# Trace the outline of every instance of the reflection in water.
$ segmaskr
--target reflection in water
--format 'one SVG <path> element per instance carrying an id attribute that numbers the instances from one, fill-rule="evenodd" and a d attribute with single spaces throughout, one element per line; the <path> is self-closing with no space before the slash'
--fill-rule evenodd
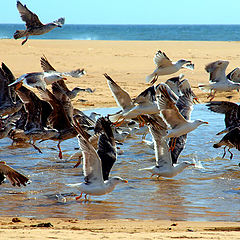
<path id="1" fill-rule="evenodd" d="M 48 141 L 36 144 L 42 149 L 42 155 L 30 146 L 12 147 L 10 139 L 1 139 L 0 159 L 29 176 L 33 183 L 23 188 L 13 188 L 9 184 L 5 184 L 0 187 L 0 206 L 2 215 L 12 215 L 34 217 L 70 217 L 82 219 L 100 219 L 127 218 L 150 219 L 193 220 L 215 220 L 238 221 L 240 208 L 239 202 L 240 196 L 240 173 L 238 165 L 239 161 L 239 153 L 234 149 L 234 160 L 222 159 L 222 151 L 211 146 L 222 137 L 214 135 L 223 128 L 224 124 L 222 115 L 209 112 L 205 114 L 207 110 L 204 105 L 197 105 L 194 110 L 192 119 L 200 118 L 208 121 L 210 126 L 201 126 L 189 135 L 186 148 L 182 153 L 179 161 L 190 161 L 195 160 L 200 162 L 204 168 L 187 169 L 172 179 L 160 179 L 150 178 L 150 173 L 137 170 L 153 165 L 155 161 L 153 151 L 143 143 L 140 136 L 129 138 L 120 146 L 125 154 L 119 156 L 112 172 L 114 176 L 118 175 L 129 180 L 129 184 L 118 185 L 113 192 L 103 196 L 92 196 L 88 202 L 76 201 L 75 196 L 80 194 L 77 188 L 68 187 L 67 184 L 83 181 L 82 168 L 73 168 L 75 162 L 58 160 L 58 152 L 54 142 Z M 78 145 L 76 138 L 62 142 L 62 146 L 64 159 L 68 159 L 75 152 Z M 96 111 L 105 115 L 109 113 L 109 109 L 98 109 Z M 113 113 L 117 109 L 110 109 Z M 151 140 L 149 134 L 146 139 Z"/>

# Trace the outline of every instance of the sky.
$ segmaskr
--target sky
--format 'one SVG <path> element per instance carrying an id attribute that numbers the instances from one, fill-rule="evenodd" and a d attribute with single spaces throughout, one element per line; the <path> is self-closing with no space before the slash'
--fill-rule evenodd
<path id="1" fill-rule="evenodd" d="M 22 0 L 21 3 L 26 4 L 29 9 L 38 15 L 41 22 L 46 23 L 50 22 L 64 16 L 67 24 L 240 24 L 240 19 L 239 14 L 240 4 L 240 0 L 230 0 L 226 1 L 216 0 L 116 0 L 58 0 Z M 23 23 L 17 10 L 15 0 L 0 0 L 0 23 Z"/>

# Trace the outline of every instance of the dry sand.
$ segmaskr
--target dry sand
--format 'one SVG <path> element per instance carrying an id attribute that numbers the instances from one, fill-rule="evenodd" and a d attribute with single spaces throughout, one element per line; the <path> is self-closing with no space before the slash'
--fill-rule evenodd
<path id="1" fill-rule="evenodd" d="M 102 73 L 108 74 L 134 98 L 148 86 L 145 82 L 145 77 L 154 70 L 153 56 L 158 49 L 163 50 L 173 61 L 183 58 L 190 60 L 195 64 L 195 71 L 185 70 L 181 71 L 190 82 L 194 91 L 202 102 L 206 102 L 207 93 L 201 92 L 197 87 L 199 83 L 207 83 L 209 77 L 204 68 L 207 63 L 221 59 L 230 61 L 227 73 L 239 65 L 239 42 L 191 42 L 163 41 L 83 41 L 61 40 L 29 40 L 23 47 L 20 40 L 0 40 L 1 59 L 13 72 L 17 77 L 27 72 L 41 71 L 39 59 L 44 54 L 55 68 L 60 71 L 68 71 L 77 68 L 84 68 L 88 74 L 80 79 L 68 79 L 67 83 L 70 89 L 76 86 L 96 88 L 94 94 L 80 93 L 73 102 L 74 106 L 81 109 L 107 107 L 117 107 Z M 64 219 L 50 219 L 38 220 L 27 218 L 20 218 L 21 222 L 13 223 L 11 217 L 0 217 L 0 239 L 74 239 L 78 238 L 85 239 L 205 239 L 240 239 L 240 223 L 230 222 L 185 222 L 130 220 L 86 220 Z M 239 96 L 237 92 L 217 94 L 216 100 L 227 100 L 225 96 L 233 96 L 232 101 L 239 101 Z M 54 227 L 35 227 L 30 225 L 51 222 Z M 159 81 L 165 81 L 170 77 L 178 75 L 162 76 Z M 81 99 L 88 100 L 81 103 Z"/>
<path id="2" fill-rule="evenodd" d="M 174 61 L 184 58 L 192 61 L 195 65 L 195 71 L 184 69 L 176 74 L 160 77 L 158 82 L 165 81 L 170 77 L 176 76 L 182 72 L 189 80 L 195 92 L 202 102 L 207 102 L 207 94 L 198 89 L 198 83 L 208 83 L 209 75 L 204 69 L 205 65 L 213 61 L 221 59 L 230 61 L 227 73 L 239 65 L 239 60 L 240 54 L 238 50 L 240 47 L 240 42 L 198 42 L 184 41 L 180 42 L 174 41 L 96 41 L 66 40 L 34 40 L 30 39 L 25 45 L 21 46 L 21 40 L 5 40 L 0 40 L 1 61 L 7 64 L 17 77 L 27 72 L 36 71 L 42 71 L 40 64 L 40 57 L 44 54 L 55 68 L 60 71 L 68 71 L 77 68 L 85 68 L 87 75 L 79 79 L 70 78 L 66 81 L 70 89 L 76 86 L 84 87 L 96 88 L 95 94 L 80 93 L 77 98 L 73 100 L 74 106 L 81 108 L 88 108 L 113 107 L 117 106 L 113 98 L 103 75 L 105 72 L 109 75 L 134 98 L 143 90 L 148 86 L 145 82 L 145 77 L 155 69 L 153 58 L 157 50 L 162 50 Z M 217 93 L 216 101 L 220 99 L 227 100 L 225 96 L 234 96 L 231 101 L 239 101 L 239 94 L 235 91 L 230 93 Z M 81 99 L 88 100 L 82 104 Z"/>

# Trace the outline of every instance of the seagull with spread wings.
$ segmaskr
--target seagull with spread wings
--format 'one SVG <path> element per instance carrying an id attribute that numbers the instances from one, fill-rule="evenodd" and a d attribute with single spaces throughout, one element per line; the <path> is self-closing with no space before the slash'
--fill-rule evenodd
<path id="1" fill-rule="evenodd" d="M 79 78 L 86 74 L 87 73 L 83 70 L 85 69 L 79 69 L 73 70 L 69 72 L 59 72 L 55 70 L 55 69 L 49 62 L 45 56 L 42 56 L 40 60 L 41 66 L 44 72 L 60 74 L 58 75 L 63 76 L 69 77 L 68 76 L 76 78 Z M 58 80 L 57 83 L 66 94 L 71 99 L 75 98 L 80 91 L 85 91 L 93 94 L 94 90 L 90 89 L 91 88 L 85 89 L 83 89 L 79 87 L 75 87 L 73 90 L 69 90 L 64 81 L 65 80 Z"/>
<path id="2" fill-rule="evenodd" d="M 152 167 L 140 169 L 141 170 L 146 170 L 151 172 L 153 177 L 155 174 L 159 177 L 173 177 L 180 173 L 181 172 L 186 168 L 190 166 L 194 166 L 195 165 L 187 161 L 182 162 L 179 164 L 173 164 L 171 153 L 168 146 L 165 136 L 167 135 L 167 126 L 163 119 L 157 114 L 153 114 L 155 115 L 144 115 L 143 117 L 145 121 L 146 121 L 153 139 L 154 145 L 155 155 L 156 161 L 156 165 Z"/>
<path id="3" fill-rule="evenodd" d="M 81 195 L 75 198 L 76 200 L 82 197 L 82 194 L 85 193 L 85 200 L 87 195 L 103 195 L 108 193 L 114 190 L 115 186 L 120 183 L 127 183 L 128 181 L 123 179 L 120 177 L 115 177 L 109 178 L 109 174 L 111 169 L 113 165 L 116 160 L 116 155 L 115 144 L 111 130 L 111 127 L 107 128 L 110 132 L 110 134 L 105 132 L 105 134 L 99 137 L 98 148 L 98 153 L 89 141 L 85 131 L 80 126 L 76 120 L 75 122 L 75 128 L 78 133 L 79 144 L 83 154 L 83 173 L 85 178 L 83 183 L 70 184 L 69 186 L 73 187 L 77 187 L 81 190 Z"/>
<path id="4" fill-rule="evenodd" d="M 191 106 L 188 110 L 189 120 L 185 119 L 181 113 L 180 112 L 172 98 L 170 96 L 164 84 L 159 84 L 156 89 L 156 94 L 158 106 L 164 119 L 166 123 L 170 125 L 171 129 L 168 130 L 168 132 L 164 138 L 175 138 L 175 140 L 170 148 L 172 150 L 174 149 L 176 142 L 176 138 L 186 134 L 194 130 L 199 126 L 203 124 L 208 124 L 208 122 L 200 120 L 193 120 L 195 121 L 190 120 L 190 116 L 192 111 L 192 107 Z"/>
<path id="5" fill-rule="evenodd" d="M 240 89 L 240 83 L 234 82 L 228 79 L 226 75 L 226 69 L 229 64 L 229 61 L 218 60 L 210 63 L 206 65 L 205 70 L 208 72 L 210 76 L 209 80 L 209 84 L 199 84 L 198 87 L 202 90 L 206 91 L 210 91 L 210 93 L 207 98 L 209 98 L 211 102 L 215 96 L 216 92 L 227 92 Z"/>
<path id="6" fill-rule="evenodd" d="M 186 59 L 181 59 L 176 62 L 172 62 L 167 56 L 165 53 L 159 50 L 155 55 L 154 58 L 154 62 L 156 65 L 157 66 L 153 73 L 147 76 L 146 78 L 146 82 L 151 82 L 149 83 L 153 84 L 157 81 L 158 77 L 159 76 L 163 75 L 167 75 L 172 74 L 178 71 L 182 68 L 187 68 L 193 70 L 194 68 L 194 66 L 191 61 L 185 60 Z"/>
<path id="7" fill-rule="evenodd" d="M 18 39 L 23 37 L 27 37 L 26 38 L 22 43 L 22 46 L 27 41 L 29 36 L 32 35 L 41 35 L 47 33 L 55 28 L 60 27 L 64 24 L 65 20 L 64 18 L 60 18 L 57 20 L 50 23 L 44 24 L 42 24 L 37 15 L 29 10 L 26 6 L 27 5 L 21 5 L 23 4 L 19 1 L 17 1 L 17 8 L 20 14 L 21 18 L 26 24 L 26 30 L 17 30 L 14 34 L 14 39 Z"/>

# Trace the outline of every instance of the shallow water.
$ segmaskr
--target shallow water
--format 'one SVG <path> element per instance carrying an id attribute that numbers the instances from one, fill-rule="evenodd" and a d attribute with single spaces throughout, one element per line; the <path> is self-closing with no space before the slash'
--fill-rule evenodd
<path id="1" fill-rule="evenodd" d="M 160 179 L 150 178 L 150 173 L 137 170 L 154 164 L 154 152 L 141 141 L 141 137 L 128 138 L 120 148 L 125 152 L 118 159 L 111 173 L 128 179 L 128 184 L 120 184 L 109 194 L 102 196 L 92 196 L 87 203 L 82 200 L 76 201 L 75 196 L 80 194 L 77 188 L 69 188 L 66 184 L 79 182 L 83 181 L 81 164 L 79 168 L 72 168 L 76 161 L 67 162 L 59 160 L 55 142 L 47 141 L 37 144 L 44 154 L 37 153 L 32 147 L 22 148 L 11 147 L 11 140 L 7 138 L 0 140 L 0 159 L 27 175 L 29 175 L 32 182 L 26 187 L 14 188 L 7 182 L 0 187 L 0 201 L 1 215 L 11 215 L 33 217 L 71 217 L 81 219 L 102 219 L 127 218 L 148 219 L 212 221 L 216 220 L 223 221 L 239 221 L 240 205 L 240 185 L 239 152 L 233 149 L 234 158 L 230 161 L 228 152 L 222 160 L 223 149 L 216 149 L 212 148 L 213 143 L 223 137 L 214 135 L 224 128 L 223 115 L 210 112 L 205 105 L 200 104 L 195 106 L 191 119 L 199 118 L 209 122 L 209 126 L 203 125 L 189 135 L 186 147 L 179 160 L 197 161 L 203 168 L 189 168 L 172 179 Z M 65 160 L 75 152 L 74 148 L 79 147 L 76 138 L 62 142 L 63 155 Z M 96 109 L 95 111 L 105 115 L 110 112 L 114 112 L 118 109 L 112 108 L 110 109 Z M 146 139 L 150 140 L 149 134 Z"/>

